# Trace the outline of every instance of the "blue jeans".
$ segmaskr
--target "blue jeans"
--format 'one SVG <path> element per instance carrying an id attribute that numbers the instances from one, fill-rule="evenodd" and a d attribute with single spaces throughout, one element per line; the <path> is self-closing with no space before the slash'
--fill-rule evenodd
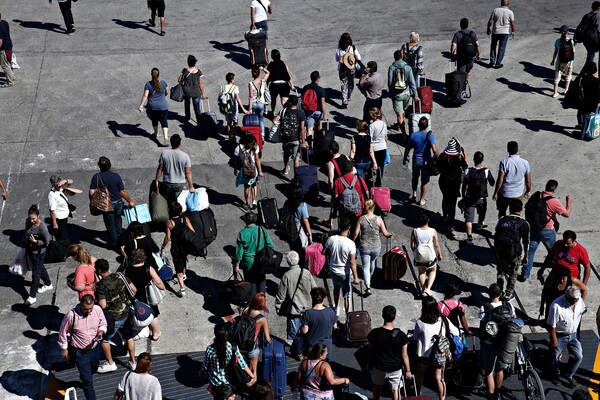
<path id="1" fill-rule="evenodd" d="M 367 161 L 369 162 L 357 162 L 355 163 L 355 167 L 357 171 L 358 176 L 359 176 L 364 179 L 365 179 L 366 172 L 368 171 L 371 166 L 371 161 Z"/>
<path id="2" fill-rule="evenodd" d="M 79 372 L 84 394 L 87 400 L 96 400 L 96 394 L 93 385 L 93 373 L 98 369 L 99 363 L 98 345 L 94 349 L 88 350 L 75 349 L 75 364 Z"/>
<path id="3" fill-rule="evenodd" d="M 558 359 L 562 352 L 567 348 L 569 352 L 569 358 L 563 375 L 568 378 L 572 378 L 581 363 L 583 356 L 581 344 L 577 338 L 577 333 L 576 332 L 562 336 L 557 335 L 558 343 L 558 348 L 552 349 L 553 353 L 551 358 L 552 374 L 557 377 L 560 376 L 560 371 L 558 365 Z"/>
<path id="4" fill-rule="evenodd" d="M 185 96 L 184 99 L 184 107 L 185 117 L 189 119 L 191 115 L 190 110 L 190 99 L 192 103 L 197 121 L 201 113 L 200 108 L 200 97 L 193 97 Z"/>
<path id="5" fill-rule="evenodd" d="M 294 340 L 301 327 L 302 317 L 300 316 L 295 316 L 293 317 L 288 317 L 287 320 L 287 339 L 290 340 Z"/>
<path id="6" fill-rule="evenodd" d="M 265 104 L 260 102 L 253 102 L 252 105 L 252 111 L 259 116 L 259 124 L 261 132 L 261 134 L 263 137 L 265 133 L 264 124 L 264 114 Z"/>
<path id="7" fill-rule="evenodd" d="M 105 226 L 107 230 L 108 236 L 108 244 L 111 246 L 116 248 L 117 244 L 122 232 L 122 224 L 123 204 L 123 200 L 112 202 L 114 210 L 110 213 L 103 213 L 103 217 Z"/>
<path id="8" fill-rule="evenodd" d="M 306 115 L 307 120 L 306 121 L 306 125 L 308 129 L 314 128 L 315 124 L 319 124 L 322 118 L 322 112 L 320 111 L 315 111 L 313 112 L 308 112 Z"/>
<path id="9" fill-rule="evenodd" d="M 268 39 L 268 22 L 267 20 L 263 20 L 265 21 L 255 22 L 255 27 L 258 29 L 262 29 L 265 33 L 266 39 Z"/>
<path id="10" fill-rule="evenodd" d="M 38 289 L 40 285 L 40 280 L 45 285 L 49 286 L 51 283 L 47 270 L 44 264 L 45 254 L 46 256 L 46 251 L 44 248 L 43 251 L 30 253 L 32 264 L 32 281 L 30 289 L 30 297 L 36 298 Z"/>
<path id="11" fill-rule="evenodd" d="M 492 34 L 490 54 L 490 65 L 501 65 L 505 54 L 506 46 L 509 38 L 509 34 Z"/>
<path id="12" fill-rule="evenodd" d="M 363 269 L 363 276 L 366 287 L 370 288 L 371 284 L 371 278 L 376 268 L 377 262 L 377 258 L 381 250 L 381 246 L 377 248 L 369 249 L 365 250 L 361 249 L 361 257 Z"/>
<path id="13" fill-rule="evenodd" d="M 556 241 L 556 231 L 553 229 L 542 229 L 539 233 L 538 237 L 531 236 L 529 251 L 528 256 L 528 263 L 523 267 L 521 276 L 526 279 L 530 276 L 533 265 L 534 258 L 537 248 L 541 242 L 549 253 Z"/>
<path id="14" fill-rule="evenodd" d="M 593 62 L 595 61 L 595 57 L 597 52 L 595 51 L 587 51 L 586 62 Z"/>

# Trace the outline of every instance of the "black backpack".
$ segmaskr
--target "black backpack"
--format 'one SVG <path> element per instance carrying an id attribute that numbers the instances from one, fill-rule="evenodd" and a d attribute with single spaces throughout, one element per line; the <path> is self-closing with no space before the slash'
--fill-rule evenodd
<path id="1" fill-rule="evenodd" d="M 558 54 L 559 61 L 562 63 L 572 61 L 574 60 L 574 47 L 573 42 L 570 38 L 565 40 L 561 40 L 561 41 Z"/>
<path id="2" fill-rule="evenodd" d="M 242 315 L 238 320 L 232 335 L 231 334 L 230 342 L 239 346 L 240 350 L 243 354 L 246 354 L 254 349 L 255 345 L 256 326 L 256 322 L 264 316 L 258 314 L 257 318 L 250 317 L 249 315 Z"/>
<path id="3" fill-rule="evenodd" d="M 293 110 L 286 108 L 282 111 L 282 115 L 280 125 L 280 134 L 283 141 L 287 141 L 291 140 L 298 131 L 298 123 L 297 110 Z"/>
<path id="4" fill-rule="evenodd" d="M 241 367 L 237 358 L 236 351 L 237 353 L 237 346 L 234 344 L 232 344 L 232 354 L 230 360 L 227 362 L 226 367 L 227 377 L 229 382 L 234 390 L 236 394 L 245 395 L 249 395 L 250 389 L 247 385 L 248 382 L 250 382 L 250 378 L 245 371 Z"/>
<path id="5" fill-rule="evenodd" d="M 472 32 L 464 34 L 458 44 L 458 56 L 462 59 L 474 58 L 477 54 L 477 44 L 475 38 L 473 37 Z"/>
<path id="6" fill-rule="evenodd" d="M 572 108 L 579 109 L 584 100 L 584 96 L 581 76 L 577 76 L 571 84 L 569 89 L 566 93 L 563 100 L 562 105 L 564 109 Z"/>
<path id="7" fill-rule="evenodd" d="M 600 50 L 600 34 L 596 28 L 596 22 L 597 14 L 592 12 L 585 15 L 582 19 L 580 23 L 577 27 L 574 34 L 574 38 L 575 42 L 582 42 L 585 46 L 588 51 L 596 51 Z"/>
<path id="8" fill-rule="evenodd" d="M 540 232 L 546 226 L 549 221 L 547 213 L 547 202 L 554 197 L 551 196 L 542 197 L 542 192 L 536 192 L 525 205 L 525 220 L 529 223 L 531 231 L 535 233 Z"/>
<path id="9" fill-rule="evenodd" d="M 498 255 L 507 258 L 511 260 L 517 257 L 521 253 L 520 234 L 520 230 L 521 218 L 517 219 L 511 215 L 501 219 L 498 223 L 494 237 L 494 246 Z"/>
<path id="10" fill-rule="evenodd" d="M 285 234 L 289 243 L 295 243 L 299 239 L 300 235 L 299 233 L 301 228 L 299 229 L 297 225 L 295 220 L 296 216 L 296 210 L 290 210 L 287 204 L 284 208 L 288 211 L 284 215 L 279 222 L 279 227 Z"/>
<path id="11" fill-rule="evenodd" d="M 502 300 L 502 304 L 500 306 L 493 308 L 490 302 L 484 305 L 485 318 L 481 321 L 480 326 L 480 333 L 483 337 L 482 340 L 488 339 L 490 337 L 486 331 L 485 326 L 488 322 L 493 321 L 497 323 L 499 330 L 499 334 L 495 336 L 497 338 L 501 337 L 504 329 L 508 323 L 512 321 L 512 308 L 509 302 L 505 300 Z"/>
<path id="12" fill-rule="evenodd" d="M 468 174 L 467 195 L 472 198 L 480 198 L 488 196 L 487 186 L 487 176 L 488 172 L 487 168 L 477 169 L 473 167 L 469 167 Z"/>
<path id="13" fill-rule="evenodd" d="M 188 212 L 188 217 L 197 234 L 200 235 L 205 247 L 207 246 L 215 240 L 217 236 L 217 227 L 213 211 L 209 208 L 203 210 L 194 212 Z"/>

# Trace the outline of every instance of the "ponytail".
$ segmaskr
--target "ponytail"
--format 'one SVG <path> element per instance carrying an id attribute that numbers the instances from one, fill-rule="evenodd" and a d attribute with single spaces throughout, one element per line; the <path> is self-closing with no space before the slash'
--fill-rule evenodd
<path id="1" fill-rule="evenodd" d="M 159 79 L 159 69 L 157 68 L 153 68 L 151 71 L 152 81 L 152 85 L 154 89 L 154 90 L 159 92 L 162 91 L 162 87 L 161 83 Z"/>

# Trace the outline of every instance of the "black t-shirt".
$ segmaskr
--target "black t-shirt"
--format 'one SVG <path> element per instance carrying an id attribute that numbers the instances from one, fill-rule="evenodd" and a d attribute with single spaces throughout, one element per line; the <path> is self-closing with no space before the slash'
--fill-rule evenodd
<path id="1" fill-rule="evenodd" d="M 371 161 L 370 152 L 371 139 L 370 135 L 360 135 L 356 134 L 353 138 L 356 148 L 354 160 L 359 163 L 365 163 Z"/>
<path id="2" fill-rule="evenodd" d="M 403 367 L 402 348 L 408 344 L 408 339 L 405 333 L 397 328 L 390 330 L 381 327 L 371 330 L 368 336 L 368 341 L 372 347 L 373 363 L 373 367 L 381 371 L 388 372 L 397 371 Z"/>
<path id="3" fill-rule="evenodd" d="M 13 45 L 11 40 L 9 26 L 7 22 L 3 20 L 0 20 L 0 38 L 3 41 L 1 47 L 0 45 L 0 50 L 12 50 Z"/>
<path id="4" fill-rule="evenodd" d="M 281 132 L 280 136 L 283 143 L 300 140 L 299 135 L 299 130 L 302 122 L 306 123 L 306 116 L 304 111 L 300 109 L 285 108 L 283 111 L 283 116 L 280 120 L 280 128 Z M 289 129 L 291 133 L 293 130 L 293 134 L 289 137 L 284 134 L 284 130 L 288 130 Z"/>

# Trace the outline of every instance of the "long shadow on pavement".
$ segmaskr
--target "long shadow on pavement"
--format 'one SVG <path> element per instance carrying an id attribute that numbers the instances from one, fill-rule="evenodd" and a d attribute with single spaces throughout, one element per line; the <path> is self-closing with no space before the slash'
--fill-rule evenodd
<path id="1" fill-rule="evenodd" d="M 545 120 L 538 120 L 522 118 L 515 118 L 514 120 L 524 126 L 527 130 L 535 132 L 554 132 L 562 134 L 571 137 L 571 132 L 567 131 L 566 127 L 558 125 L 553 121 Z"/>
<path id="2" fill-rule="evenodd" d="M 245 41 L 241 40 L 240 41 L 228 43 L 216 41 L 209 41 L 210 44 L 217 50 L 225 52 L 229 52 L 224 57 L 233 61 L 245 68 L 250 69 L 252 68 L 248 47 L 237 46 Z"/>
<path id="3" fill-rule="evenodd" d="M 146 21 L 139 22 L 135 21 L 129 21 L 118 19 L 112 19 L 113 22 L 118 25 L 129 29 L 142 29 L 155 34 L 159 35 L 159 31 L 154 30 L 149 27 L 146 22 Z"/>
<path id="4" fill-rule="evenodd" d="M 62 28 L 59 24 L 37 21 L 25 21 L 17 19 L 13 19 L 13 22 L 20 24 L 23 28 L 36 29 L 45 30 L 58 33 L 66 33 L 66 30 Z"/>

